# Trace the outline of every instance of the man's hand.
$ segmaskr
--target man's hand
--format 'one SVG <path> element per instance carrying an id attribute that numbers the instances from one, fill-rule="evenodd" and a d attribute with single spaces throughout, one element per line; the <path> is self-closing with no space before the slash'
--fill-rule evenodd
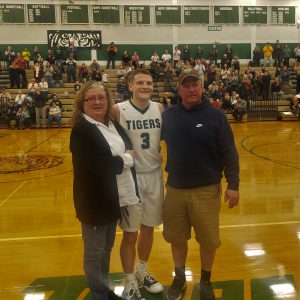
<path id="1" fill-rule="evenodd" d="M 238 205 L 239 201 L 239 191 L 234 190 L 230 189 L 226 189 L 224 197 L 225 203 L 228 202 L 228 206 L 229 208 L 233 208 L 234 206 Z"/>

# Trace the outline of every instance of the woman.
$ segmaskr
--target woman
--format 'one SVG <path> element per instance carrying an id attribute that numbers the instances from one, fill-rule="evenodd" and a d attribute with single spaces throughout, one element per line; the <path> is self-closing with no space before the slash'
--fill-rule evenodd
<path id="1" fill-rule="evenodd" d="M 129 55 L 127 50 L 125 50 L 122 57 L 122 65 L 125 69 L 126 66 L 131 66 L 131 59 Z"/>
<path id="2" fill-rule="evenodd" d="M 259 47 L 257 45 L 253 51 L 253 65 L 254 67 L 258 67 L 260 66 L 261 52 Z"/>
<path id="3" fill-rule="evenodd" d="M 89 78 L 89 71 L 85 63 L 81 63 L 83 64 L 79 67 L 78 75 L 80 80 L 80 82 L 85 83 Z"/>
<path id="4" fill-rule="evenodd" d="M 208 87 L 211 83 L 212 84 L 213 81 L 216 81 L 216 77 L 217 71 L 216 73 L 215 65 L 213 64 L 211 64 L 207 73 L 207 83 Z"/>
<path id="5" fill-rule="evenodd" d="M 221 78 L 223 83 L 226 84 L 226 83 L 229 78 L 231 74 L 230 70 L 227 65 L 228 64 L 224 64 L 224 65 L 221 70 Z"/>
<path id="6" fill-rule="evenodd" d="M 175 48 L 173 54 L 173 67 L 175 68 L 181 57 L 181 52 L 178 47 L 179 46 L 175 46 Z"/>
<path id="7" fill-rule="evenodd" d="M 139 65 L 140 58 L 137 52 L 135 50 L 131 58 L 132 64 L 132 65 L 134 68 L 135 69 L 139 68 L 140 64 Z"/>
<path id="8" fill-rule="evenodd" d="M 173 99 L 170 95 L 170 93 L 169 92 L 165 92 L 164 97 L 163 97 L 161 102 L 163 106 L 164 111 L 165 110 L 172 106 L 174 101 Z"/>
<path id="9" fill-rule="evenodd" d="M 45 65 L 44 73 L 44 77 L 47 83 L 48 83 L 48 87 L 52 88 L 52 81 L 53 71 L 54 71 L 53 67 L 49 62 L 48 60 Z"/>
<path id="10" fill-rule="evenodd" d="M 285 44 L 285 46 L 283 50 L 283 54 L 284 66 L 287 66 L 285 67 L 289 68 L 289 62 L 291 55 L 291 51 L 288 44 Z"/>
<path id="11" fill-rule="evenodd" d="M 153 52 L 152 57 L 151 55 L 151 60 L 152 64 L 154 62 L 159 62 L 160 60 L 160 58 L 158 54 L 156 53 L 158 52 Z"/>
<path id="12" fill-rule="evenodd" d="M 4 54 L 5 58 L 4 56 L 4 63 L 6 63 L 6 68 L 7 70 L 10 65 L 11 65 L 14 60 L 16 56 L 15 52 L 14 51 L 11 47 L 12 46 L 8 46 Z"/>
<path id="13" fill-rule="evenodd" d="M 84 246 L 84 269 L 90 289 L 93 300 L 104 299 L 115 299 L 118 297 L 109 289 L 108 278 L 111 250 L 114 243 L 117 221 L 121 218 L 120 205 L 126 206 L 131 201 L 139 202 L 134 178 L 134 174 L 130 168 L 133 166 L 133 151 L 124 149 L 131 146 L 128 138 L 123 132 L 118 125 L 111 122 L 110 118 L 112 103 L 107 86 L 95 81 L 88 81 L 81 89 L 75 99 L 73 119 L 73 126 L 70 139 L 70 149 L 72 153 L 72 159 L 74 170 L 74 181 L 73 186 L 74 204 L 77 217 L 81 223 Z"/>
<path id="14" fill-rule="evenodd" d="M 31 55 L 27 48 L 23 48 L 25 49 L 21 52 L 21 54 L 23 58 L 26 63 L 26 68 L 29 69 L 30 55 L 31 57 Z"/>

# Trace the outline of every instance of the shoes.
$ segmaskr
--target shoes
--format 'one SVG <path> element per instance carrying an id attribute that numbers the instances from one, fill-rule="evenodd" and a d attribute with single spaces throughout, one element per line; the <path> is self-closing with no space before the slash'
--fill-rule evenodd
<path id="1" fill-rule="evenodd" d="M 212 288 L 211 283 L 210 281 L 200 281 L 200 299 L 203 300 L 215 300 L 215 295 Z"/>
<path id="2" fill-rule="evenodd" d="M 111 290 L 109 290 L 107 295 L 109 300 L 123 300 L 123 298 L 117 295 Z"/>
<path id="3" fill-rule="evenodd" d="M 143 298 L 139 290 L 138 284 L 136 280 L 132 281 L 125 285 L 124 290 L 122 294 L 123 299 L 128 300 L 145 300 L 145 298 Z"/>
<path id="4" fill-rule="evenodd" d="M 175 276 L 169 289 L 167 293 L 167 299 L 170 300 L 178 300 L 183 299 L 184 293 L 186 289 L 187 286 L 185 281 Z"/>
<path id="5" fill-rule="evenodd" d="M 135 274 L 138 281 L 144 289 L 145 288 L 148 292 L 153 293 L 159 293 L 163 291 L 164 289 L 162 285 L 156 279 L 146 272 L 138 271 L 137 270 Z"/>

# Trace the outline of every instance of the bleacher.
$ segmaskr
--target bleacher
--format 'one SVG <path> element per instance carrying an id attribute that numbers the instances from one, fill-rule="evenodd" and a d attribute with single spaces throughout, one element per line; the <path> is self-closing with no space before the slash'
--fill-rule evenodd
<path id="1" fill-rule="evenodd" d="M 62 110 L 62 116 L 61 123 L 62 127 L 70 127 L 70 122 L 72 114 L 73 108 L 73 104 L 75 96 L 74 89 L 74 83 L 67 83 L 67 75 L 63 73 L 63 80 L 64 84 L 62 88 L 54 87 L 48 89 L 49 94 L 57 94 L 60 101 L 61 100 L 63 105 Z M 14 100 L 17 94 L 20 89 L 25 94 L 27 94 L 27 88 L 19 88 L 21 89 L 16 88 L 10 89 L 9 86 L 9 77 L 7 72 L 2 71 L 0 75 L 0 85 L 5 86 L 11 95 Z M 108 69 L 107 68 L 106 72 L 109 76 L 109 89 L 111 90 L 115 89 L 117 84 L 118 80 L 116 73 L 116 70 Z M 26 70 L 26 75 L 28 82 L 33 78 L 33 70 L 31 69 Z M 56 127 L 56 123 L 51 126 Z M 77 72 L 78 75 L 78 69 Z"/>
<path id="2" fill-rule="evenodd" d="M 62 127 L 69 127 L 72 114 L 74 97 L 75 97 L 74 90 L 74 83 L 67 83 L 67 75 L 63 73 L 63 78 L 64 86 L 61 88 L 49 88 L 49 94 L 57 94 L 63 105 L 62 112 Z M 290 111 L 290 98 L 296 94 L 293 88 L 293 94 L 288 95 L 284 94 L 281 98 L 277 100 L 278 118 L 284 120 L 292 120 L 296 119 L 295 116 L 288 113 L 286 113 Z M 110 91 L 115 90 L 117 87 L 118 80 L 117 73 L 117 69 L 105 69 L 105 71 L 109 77 L 109 86 Z M 154 84 L 154 93 L 157 99 L 164 96 L 164 82 L 158 82 Z M 7 73 L 2 70 L 0 74 L 0 85 L 3 86 L 9 87 L 9 78 Z M 272 81 L 274 80 L 276 69 L 275 67 L 266 67 L 272 77 Z M 19 89 L 11 89 L 7 88 L 13 99 L 14 99 L 17 94 Z M 28 69 L 30 70 L 26 70 L 27 80 L 30 81 L 33 77 L 33 73 L 32 69 Z M 246 64 L 241 64 L 240 74 L 244 74 L 248 67 Z M 220 68 L 217 68 L 216 80 L 220 80 Z M 234 122 L 232 115 L 228 112 L 227 117 L 230 122 Z M 172 86 L 176 86 L 177 77 L 175 75 L 173 78 Z M 295 73 L 300 72 L 300 66 L 294 68 Z M 261 67 L 254 67 L 255 71 L 261 72 Z M 247 114 L 245 114 L 243 118 L 243 122 L 247 121 Z M 21 89 L 26 95 L 27 89 Z M 293 86 L 295 83 L 295 78 L 292 78 Z M 150 66 L 146 66 L 147 69 Z"/>

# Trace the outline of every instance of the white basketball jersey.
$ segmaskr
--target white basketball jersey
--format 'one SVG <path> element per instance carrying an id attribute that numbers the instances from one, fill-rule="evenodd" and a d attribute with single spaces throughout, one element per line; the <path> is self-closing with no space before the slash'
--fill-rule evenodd
<path id="1" fill-rule="evenodd" d="M 136 155 L 135 160 L 135 166 L 137 173 L 147 173 L 161 167 L 162 159 L 160 155 L 160 140 L 162 119 L 158 104 L 149 100 L 149 108 L 142 112 L 129 101 L 116 104 L 119 106 L 120 116 L 120 124 L 124 129 L 131 141 Z"/>

